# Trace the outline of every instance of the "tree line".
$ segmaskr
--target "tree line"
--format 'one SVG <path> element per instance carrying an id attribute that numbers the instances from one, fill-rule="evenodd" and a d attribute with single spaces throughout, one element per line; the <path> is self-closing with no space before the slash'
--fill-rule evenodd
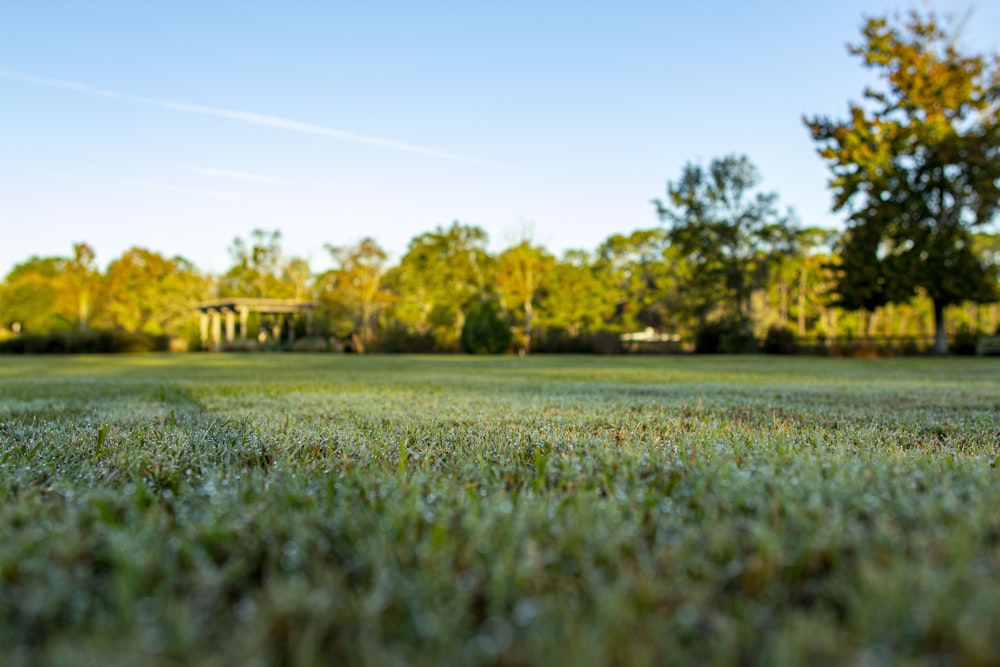
<path id="1" fill-rule="evenodd" d="M 881 85 L 864 89 L 862 102 L 850 104 L 848 118 L 806 117 L 804 123 L 829 169 L 835 210 L 847 216 L 843 232 L 801 225 L 775 193 L 762 189 L 760 173 L 746 155 L 725 155 L 704 164 L 689 163 L 651 205 L 660 223 L 626 234 L 612 234 L 594 250 L 571 250 L 558 257 L 527 238 L 491 254 L 485 230 L 458 221 L 415 236 L 397 262 L 371 237 L 346 246 L 326 246 L 333 268 L 317 273 L 304 258 L 285 255 L 279 230 L 256 230 L 230 244 L 231 267 L 220 275 L 208 275 L 186 260 L 135 246 L 100 270 L 91 247 L 79 242 L 66 257 L 33 257 L 15 266 L 0 285 L 0 336 L 46 335 L 62 330 L 144 332 L 199 344 L 193 303 L 214 297 L 265 297 L 317 301 L 318 315 L 304 334 L 357 351 L 453 351 L 470 348 L 468 331 L 489 331 L 481 323 L 497 319 L 511 335 L 510 347 L 522 351 L 612 351 L 621 347 L 620 333 L 647 330 L 670 334 L 704 351 L 746 351 L 761 347 L 789 349 L 794 339 L 822 341 L 879 337 L 933 337 L 933 350 L 946 353 L 951 340 L 997 331 L 1000 236 L 989 231 L 1000 204 L 1000 56 L 965 53 L 936 17 L 914 12 L 901 19 L 871 18 L 864 23 L 861 42 L 849 48 Z"/>

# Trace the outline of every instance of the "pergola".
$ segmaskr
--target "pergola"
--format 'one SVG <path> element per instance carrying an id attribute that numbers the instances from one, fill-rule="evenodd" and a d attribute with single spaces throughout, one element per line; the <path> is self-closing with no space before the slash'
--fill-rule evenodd
<path id="1" fill-rule="evenodd" d="M 211 349 L 218 350 L 223 342 L 231 343 L 237 338 L 236 332 L 237 319 L 239 324 L 239 338 L 245 341 L 248 337 L 247 325 L 250 311 L 277 317 L 270 333 L 277 339 L 281 340 L 283 315 L 306 313 L 307 332 L 312 330 L 312 313 L 318 306 L 319 302 L 284 299 L 250 298 L 229 298 L 202 302 L 195 305 L 200 314 L 200 330 L 202 344 L 207 346 L 211 339 Z M 288 318 L 288 341 L 295 341 L 294 322 Z M 225 337 L 223 340 L 223 319 L 225 326 Z"/>

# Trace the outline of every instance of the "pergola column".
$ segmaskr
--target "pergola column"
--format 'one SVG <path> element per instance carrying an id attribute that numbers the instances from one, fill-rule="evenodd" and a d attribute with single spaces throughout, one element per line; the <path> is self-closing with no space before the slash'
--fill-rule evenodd
<path id="1" fill-rule="evenodd" d="M 222 335 L 221 318 L 220 314 L 218 310 L 211 310 L 211 324 L 213 349 L 218 350 L 221 346 Z"/>
<path id="2" fill-rule="evenodd" d="M 244 341 L 249 336 L 247 331 L 249 310 L 246 306 L 241 306 L 238 308 L 240 329 L 240 336 Z"/>
<path id="3" fill-rule="evenodd" d="M 203 348 L 208 346 L 209 339 L 209 314 L 202 309 L 199 314 L 200 323 L 200 339 Z"/>
<path id="4" fill-rule="evenodd" d="M 226 338 L 226 343 L 232 343 L 235 338 L 235 314 L 233 310 L 227 309 L 225 312 Z"/>

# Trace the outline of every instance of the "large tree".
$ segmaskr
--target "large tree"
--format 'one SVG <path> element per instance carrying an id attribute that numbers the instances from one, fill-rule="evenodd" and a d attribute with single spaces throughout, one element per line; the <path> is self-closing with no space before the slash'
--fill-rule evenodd
<path id="1" fill-rule="evenodd" d="M 182 336 L 185 325 L 193 319 L 192 304 L 205 297 L 209 281 L 197 271 L 191 262 L 180 256 L 170 258 L 159 253 L 138 247 L 132 247 L 111 263 L 106 271 L 107 301 L 105 316 L 108 324 L 114 328 L 175 336 Z"/>
<path id="2" fill-rule="evenodd" d="M 68 319 L 74 320 L 79 331 L 88 330 L 97 294 L 100 289 L 100 275 L 95 265 L 95 252 L 87 243 L 73 243 L 73 255 L 63 262 L 60 276 L 62 284 L 61 289 L 65 302 L 64 307 Z"/>
<path id="3" fill-rule="evenodd" d="M 669 239 L 683 260 L 693 265 L 689 287 L 709 300 L 723 302 L 727 316 L 736 320 L 745 331 L 749 329 L 751 293 L 763 284 L 774 261 L 787 251 L 793 234 L 793 215 L 779 210 L 777 193 L 759 191 L 760 175 L 747 156 L 729 155 L 712 161 L 707 168 L 690 163 L 685 166 L 679 179 L 667 185 L 668 201 L 654 200 L 660 218 L 670 224 Z"/>
<path id="4" fill-rule="evenodd" d="M 531 352 L 531 340 L 535 319 L 535 310 L 544 280 L 554 264 L 554 259 L 542 246 L 535 246 L 526 240 L 507 249 L 500 254 L 496 261 L 495 281 L 502 305 L 509 311 L 518 316 L 522 323 L 520 330 L 520 342 L 525 353 Z"/>
<path id="5" fill-rule="evenodd" d="M 582 250 L 567 250 L 559 261 L 555 263 L 546 276 L 546 286 L 541 295 L 539 306 L 539 322 L 544 327 L 564 330 L 570 337 L 578 337 L 582 332 L 601 330 L 615 313 L 618 305 L 618 293 L 611 284 L 605 272 L 596 263 L 592 254 Z"/>
<path id="6" fill-rule="evenodd" d="M 614 311 L 608 322 L 614 327 L 626 331 L 649 327 L 661 329 L 669 315 L 667 294 L 672 281 L 671 264 L 667 261 L 668 237 L 667 231 L 660 227 L 646 230 L 637 230 L 627 235 L 614 234 L 601 243 L 596 252 L 596 267 L 616 293 L 616 301 Z"/>
<path id="7" fill-rule="evenodd" d="M 840 121 L 820 116 L 804 119 L 832 173 L 830 185 L 835 194 L 833 209 L 848 212 L 848 229 L 839 251 L 843 259 L 837 287 L 845 306 L 856 308 L 906 300 L 920 290 L 933 301 L 936 353 L 948 352 L 944 314 L 946 306 L 967 300 L 984 301 L 995 299 L 996 282 L 991 269 L 975 254 L 970 232 L 991 222 L 1000 204 L 1000 56 L 965 53 L 959 46 L 957 31 L 946 31 L 935 16 L 913 12 L 895 25 L 885 18 L 868 18 L 862 29 L 863 42 L 848 49 L 880 77 L 882 88 L 865 88 L 862 103 L 849 105 L 849 118 Z"/>
<path id="8" fill-rule="evenodd" d="M 31 334 L 44 334 L 56 329 L 65 329 L 73 324 L 70 320 L 57 315 L 60 295 L 61 268 L 65 260 L 59 257 L 34 257 L 18 264 L 8 273 L 0 290 L 0 322 L 5 327 L 18 331 Z"/>
<path id="9" fill-rule="evenodd" d="M 488 234 L 482 229 L 455 221 L 449 228 L 440 227 L 413 238 L 399 264 L 387 276 L 387 282 L 396 292 L 398 299 L 394 313 L 397 319 L 409 328 L 421 334 L 432 333 L 440 349 L 457 349 L 459 337 L 464 321 L 464 312 L 469 306 L 482 300 L 486 294 L 486 281 L 491 271 L 492 258 L 487 251 Z"/>
<path id="10" fill-rule="evenodd" d="M 261 229 L 254 229 L 248 241 L 238 237 L 234 239 L 228 250 L 234 263 L 222 277 L 220 283 L 220 294 L 224 296 L 262 298 L 276 298 L 301 300 L 311 296 L 311 272 L 307 261 L 300 258 L 286 258 L 281 247 L 282 233 L 278 230 L 269 231 Z"/>
<path id="11" fill-rule="evenodd" d="M 83 243 L 74 243 L 72 257 L 32 257 L 14 267 L 5 279 L 0 302 L 0 319 L 6 325 L 19 324 L 22 331 L 37 334 L 63 329 L 87 330 L 102 292 L 102 278 L 94 263 L 95 254 L 91 247 Z"/>
<path id="12" fill-rule="evenodd" d="M 392 296 L 383 283 L 388 264 L 388 254 L 373 238 L 365 238 L 355 244 L 348 246 L 326 246 L 336 266 L 319 277 L 320 297 L 326 307 L 335 334 L 342 337 L 349 336 L 356 352 L 361 353 L 374 341 L 379 314 L 391 301 Z"/>

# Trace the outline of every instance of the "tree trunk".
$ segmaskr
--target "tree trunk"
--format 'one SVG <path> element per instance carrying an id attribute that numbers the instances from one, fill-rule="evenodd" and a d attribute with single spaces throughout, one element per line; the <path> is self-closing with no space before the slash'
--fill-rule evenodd
<path id="1" fill-rule="evenodd" d="M 884 309 L 877 309 L 872 311 L 868 321 L 867 330 L 867 338 L 872 339 L 876 337 L 877 328 L 880 322 L 880 317 L 883 313 Z"/>
<path id="2" fill-rule="evenodd" d="M 531 345 L 533 313 L 532 300 L 528 298 L 524 305 L 525 309 L 524 330 L 524 353 L 529 355 Z"/>
<path id="3" fill-rule="evenodd" d="M 933 350 L 933 354 L 938 355 L 946 355 L 949 351 L 947 335 L 945 328 L 945 324 L 944 303 L 934 299 L 933 304 L 935 331 L 935 340 Z"/>
<path id="4" fill-rule="evenodd" d="M 79 331 L 84 332 L 88 331 L 90 308 L 90 302 L 89 295 L 84 288 L 82 289 L 78 296 L 78 325 Z"/>
<path id="5" fill-rule="evenodd" d="M 357 331 L 351 333 L 352 348 L 355 353 L 360 355 L 365 353 L 365 346 L 364 342 L 362 338 Z"/>
<path id="6" fill-rule="evenodd" d="M 781 279 L 779 283 L 779 325 L 783 328 L 787 325 L 789 309 L 788 302 L 788 286 L 787 281 Z"/>
<path id="7" fill-rule="evenodd" d="M 806 314 L 805 310 L 806 304 L 806 272 L 804 266 L 800 273 L 798 296 L 798 310 L 797 314 L 798 334 L 801 338 L 806 335 Z"/>
<path id="8" fill-rule="evenodd" d="M 839 335 L 838 326 L 839 319 L 837 310 L 826 308 L 824 306 L 824 320 L 828 321 L 827 332 L 827 338 L 831 337 L 835 338 Z"/>

